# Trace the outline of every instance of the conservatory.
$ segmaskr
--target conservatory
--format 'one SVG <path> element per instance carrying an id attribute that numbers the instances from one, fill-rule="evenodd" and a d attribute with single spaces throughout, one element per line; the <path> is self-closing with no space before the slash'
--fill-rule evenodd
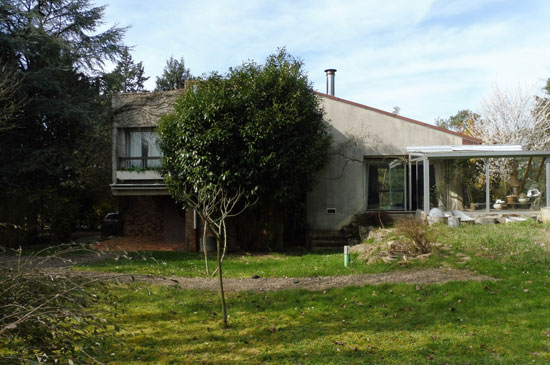
<path id="1" fill-rule="evenodd" d="M 407 147 L 409 183 L 408 189 L 409 201 L 414 202 L 415 189 L 421 189 L 431 193 L 422 195 L 422 202 L 418 201 L 415 208 L 428 213 L 432 207 L 486 212 L 509 211 L 516 213 L 538 211 L 542 205 L 550 208 L 550 151 L 526 151 L 519 145 L 462 145 L 460 146 L 421 146 Z M 430 173 L 430 165 L 438 166 L 439 176 Z"/>

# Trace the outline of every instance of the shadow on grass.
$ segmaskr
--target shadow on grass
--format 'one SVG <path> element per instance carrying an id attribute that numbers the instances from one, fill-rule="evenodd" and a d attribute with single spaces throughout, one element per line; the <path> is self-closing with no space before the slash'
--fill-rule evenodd
<path id="1" fill-rule="evenodd" d="M 370 286 L 329 290 L 325 292 L 285 291 L 266 293 L 236 293 L 228 296 L 230 329 L 220 330 L 221 315 L 216 294 L 136 285 L 116 290 L 126 294 L 124 301 L 129 311 L 117 320 L 127 332 L 120 337 L 120 343 L 112 343 L 113 351 L 126 360 L 143 361 L 193 361 L 232 362 L 315 363 L 364 362 L 403 363 L 445 362 L 458 363 L 513 363 L 529 361 L 542 362 L 550 360 L 548 337 L 542 333 L 550 330 L 550 322 L 547 315 L 547 301 L 550 291 L 547 285 L 538 285 L 525 293 L 522 280 L 506 282 L 456 282 L 439 285 L 416 286 L 403 284 Z"/>

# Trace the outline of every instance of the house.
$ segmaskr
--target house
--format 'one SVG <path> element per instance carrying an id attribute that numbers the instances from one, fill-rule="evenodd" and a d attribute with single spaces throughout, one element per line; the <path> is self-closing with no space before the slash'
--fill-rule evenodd
<path id="1" fill-rule="evenodd" d="M 118 196 L 124 223 L 124 234 L 131 236 L 154 236 L 167 242 L 181 242 L 183 250 L 198 251 L 198 220 L 194 212 L 181 209 L 171 197 L 158 170 L 160 163 L 161 153 L 156 144 L 157 135 L 156 128 L 161 117 L 173 110 L 173 106 L 178 96 L 182 94 L 183 90 L 162 92 L 120 94 L 113 96 L 112 103 L 113 122 L 112 127 L 112 181 L 111 188 L 113 195 Z"/>
<path id="2" fill-rule="evenodd" d="M 309 229 L 316 231 L 336 231 L 350 222 L 356 213 L 371 210 L 386 210 L 396 213 L 406 213 L 416 210 L 423 201 L 423 174 L 418 173 L 418 163 L 413 171 L 408 166 L 406 147 L 418 145 L 443 145 L 480 144 L 479 140 L 462 134 L 339 98 L 333 95 L 335 70 L 327 70 L 327 93 L 318 93 L 320 101 L 325 111 L 334 143 L 331 161 L 322 173 L 320 181 L 307 195 L 307 221 Z M 161 116 L 171 111 L 174 103 L 183 90 L 164 92 L 123 94 L 114 96 L 112 101 L 113 117 L 113 180 L 111 186 L 114 195 L 121 197 L 121 209 L 124 215 L 124 232 L 128 235 L 157 235 L 168 241 L 181 242 L 186 250 L 197 250 L 198 219 L 192 211 L 182 211 L 170 197 L 161 177 L 156 170 L 160 164 L 160 152 L 155 143 L 156 137 L 155 128 Z M 444 180 L 447 162 L 435 162 L 429 169 L 430 187 Z M 459 181 L 447 186 L 453 207 L 461 208 L 462 190 Z M 413 180 L 412 189 L 407 187 Z"/>

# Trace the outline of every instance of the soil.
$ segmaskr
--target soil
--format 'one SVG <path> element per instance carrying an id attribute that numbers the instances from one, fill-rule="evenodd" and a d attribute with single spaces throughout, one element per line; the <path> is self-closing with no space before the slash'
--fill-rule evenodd
<path id="1" fill-rule="evenodd" d="M 187 249 L 185 242 L 165 242 L 161 236 L 123 236 L 119 237 L 112 237 L 106 240 L 98 242 L 92 244 L 92 248 L 102 251 L 109 251 L 113 252 L 120 251 L 147 251 L 151 250 L 160 251 L 183 251 Z"/>
<path id="2" fill-rule="evenodd" d="M 467 270 L 461 270 L 449 268 L 436 268 L 423 270 L 405 271 L 397 271 L 385 273 L 342 276 L 331 276 L 296 278 L 224 278 L 224 289 L 228 292 L 250 291 L 259 292 L 292 289 L 302 289 L 312 291 L 318 291 L 327 289 L 354 286 L 374 285 L 388 283 L 427 284 L 438 284 L 453 281 L 493 281 L 497 279 L 488 276 L 478 275 Z M 75 275 L 102 280 L 111 280 L 120 283 L 143 282 L 165 286 L 169 286 L 186 289 L 218 291 L 218 278 L 191 278 L 174 276 L 166 277 L 147 275 L 136 275 L 117 273 L 75 272 Z"/>
<path id="3" fill-rule="evenodd" d="M 228 292 L 250 291 L 259 292 L 292 289 L 300 289 L 314 291 L 352 286 L 374 285 L 388 283 L 427 284 L 437 284 L 452 281 L 493 281 L 497 279 L 488 276 L 478 275 L 470 271 L 450 268 L 431 268 L 431 269 L 399 271 L 371 274 L 340 276 L 330 276 L 295 278 L 224 278 L 224 289 Z M 73 275 L 90 279 L 113 281 L 120 283 L 142 282 L 165 286 L 176 287 L 182 289 L 189 289 L 218 291 L 218 278 L 192 278 L 177 276 L 171 276 L 167 277 L 150 275 L 80 271 L 67 270 L 74 265 L 88 263 L 117 255 L 112 252 L 99 255 L 94 253 L 61 259 L 56 259 L 41 263 L 34 266 L 54 272 L 63 271 L 64 275 L 69 272 Z M 5 266 L 16 265 L 17 258 L 13 256 L 0 256 L 0 264 Z"/>

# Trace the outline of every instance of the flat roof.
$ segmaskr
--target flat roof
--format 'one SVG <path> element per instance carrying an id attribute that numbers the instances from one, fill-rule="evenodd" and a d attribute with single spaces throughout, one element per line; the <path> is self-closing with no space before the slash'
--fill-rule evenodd
<path id="1" fill-rule="evenodd" d="M 434 159 L 458 159 L 481 158 L 488 158 L 497 157 L 502 158 L 511 157 L 509 158 L 518 157 L 550 157 L 550 151 L 546 150 L 547 151 L 461 151 L 439 152 L 408 152 L 411 157 Z"/>

